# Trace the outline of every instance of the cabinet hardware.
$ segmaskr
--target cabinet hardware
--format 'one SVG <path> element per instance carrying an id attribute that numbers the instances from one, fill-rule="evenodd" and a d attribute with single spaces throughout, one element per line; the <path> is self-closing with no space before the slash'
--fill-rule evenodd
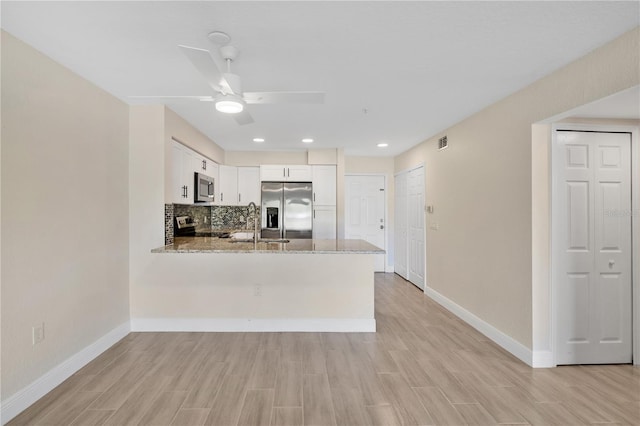
<path id="1" fill-rule="evenodd" d="M 206 160 L 202 160 L 202 169 L 206 171 L 207 167 Z"/>
<path id="2" fill-rule="evenodd" d="M 287 177 L 290 177 L 290 170 L 291 169 L 287 168 Z"/>
<path id="3" fill-rule="evenodd" d="M 316 212 L 314 208 L 313 215 L 314 220 L 316 217 Z"/>
<path id="4" fill-rule="evenodd" d="M 221 196 L 220 201 L 223 202 L 224 198 L 223 197 L 223 193 L 221 193 Z"/>
<path id="5" fill-rule="evenodd" d="M 313 202 L 317 201 L 316 200 L 316 195 L 314 191 L 313 196 Z"/>
<path id="6" fill-rule="evenodd" d="M 238 201 L 240 204 L 241 200 L 241 195 L 239 192 L 238 197 Z"/>

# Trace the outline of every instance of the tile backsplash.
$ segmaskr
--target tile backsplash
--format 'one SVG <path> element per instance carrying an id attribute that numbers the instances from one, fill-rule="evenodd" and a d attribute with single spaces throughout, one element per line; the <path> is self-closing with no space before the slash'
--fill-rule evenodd
<path id="1" fill-rule="evenodd" d="M 211 206 L 211 219 L 212 229 L 248 229 L 253 229 L 253 215 L 250 216 L 249 208 L 246 206 Z M 260 207 L 256 207 L 256 213 L 258 217 L 258 228 L 260 228 Z"/>
<path id="2" fill-rule="evenodd" d="M 169 244 L 173 243 L 174 231 L 174 221 L 176 216 L 191 216 L 196 224 L 196 232 L 221 231 L 227 231 L 243 229 L 253 229 L 253 215 L 249 215 L 249 208 L 246 206 L 209 206 L 193 205 L 165 204 L 165 244 Z M 256 207 L 256 213 L 258 220 L 258 229 L 260 229 L 260 207 Z"/>

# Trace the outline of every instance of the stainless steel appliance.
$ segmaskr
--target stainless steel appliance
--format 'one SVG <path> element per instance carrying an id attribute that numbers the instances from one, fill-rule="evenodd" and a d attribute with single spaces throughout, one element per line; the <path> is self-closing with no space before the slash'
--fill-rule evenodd
<path id="1" fill-rule="evenodd" d="M 214 178 L 201 173 L 195 172 L 194 192 L 195 202 L 214 202 Z"/>
<path id="2" fill-rule="evenodd" d="M 195 228 L 196 230 L 196 225 L 193 220 L 190 216 L 175 216 L 174 233 L 175 236 L 194 236 L 196 233 Z"/>
<path id="3" fill-rule="evenodd" d="M 261 210 L 262 220 L 261 239 L 312 239 L 312 184 L 308 182 L 262 182 L 262 199 Z"/>

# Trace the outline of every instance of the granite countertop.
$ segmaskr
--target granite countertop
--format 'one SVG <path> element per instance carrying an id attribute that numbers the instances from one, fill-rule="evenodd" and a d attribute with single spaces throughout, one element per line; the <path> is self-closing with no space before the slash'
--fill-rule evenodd
<path id="1" fill-rule="evenodd" d="M 347 253 L 372 254 L 384 254 L 385 251 L 363 240 L 354 239 L 344 240 L 291 239 L 288 243 L 260 242 L 256 243 L 250 242 L 232 242 L 229 238 L 206 237 L 176 237 L 173 244 L 168 245 L 151 250 L 152 253 L 290 253 L 305 253 L 324 254 Z"/>

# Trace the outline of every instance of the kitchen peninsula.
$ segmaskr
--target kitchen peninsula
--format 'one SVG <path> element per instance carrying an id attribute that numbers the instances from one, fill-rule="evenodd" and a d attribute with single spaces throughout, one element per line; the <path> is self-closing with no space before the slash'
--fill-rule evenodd
<path id="1" fill-rule="evenodd" d="M 153 250 L 153 265 L 148 265 L 157 279 L 157 285 L 149 287 L 136 303 L 141 309 L 132 324 L 136 331 L 276 331 L 375 332 L 374 306 L 374 255 L 384 253 L 381 249 L 362 240 L 335 240 L 293 239 L 288 242 L 234 242 L 229 239 L 210 237 L 176 237 L 173 243 Z"/>

